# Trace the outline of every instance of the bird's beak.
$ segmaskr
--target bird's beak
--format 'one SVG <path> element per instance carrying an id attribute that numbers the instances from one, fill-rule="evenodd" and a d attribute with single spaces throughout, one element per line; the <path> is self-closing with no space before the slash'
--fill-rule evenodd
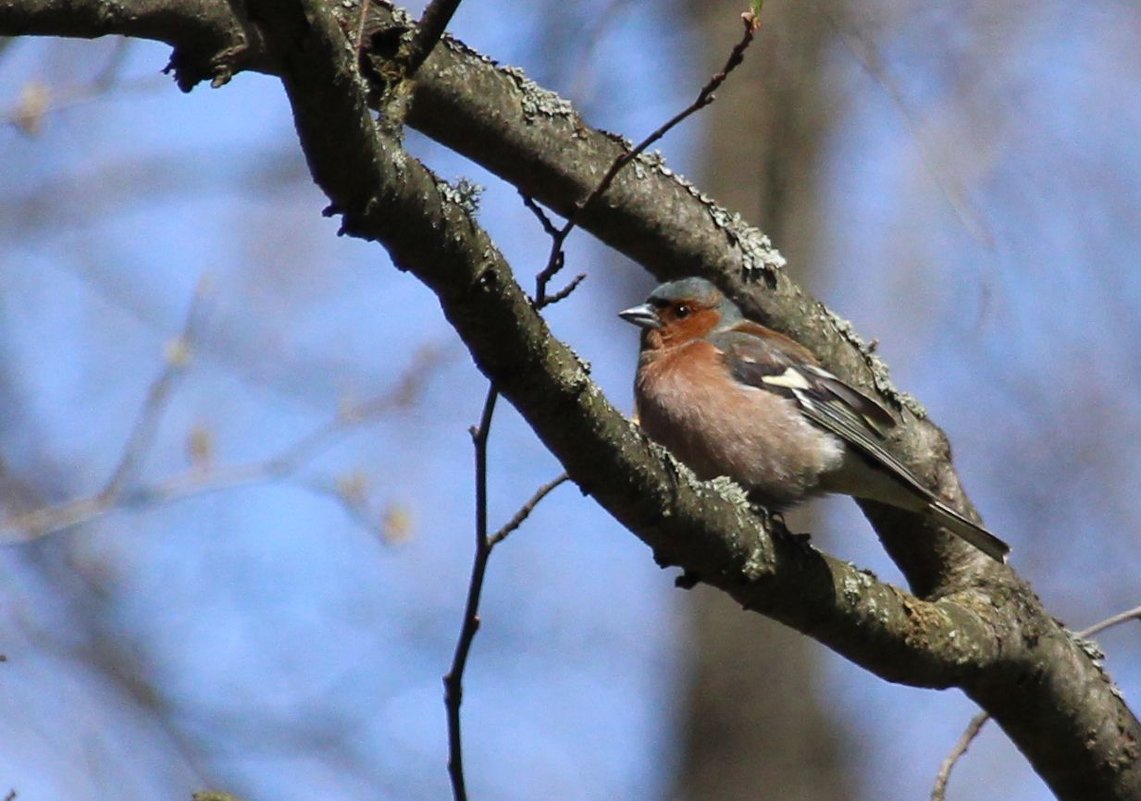
<path id="1" fill-rule="evenodd" d="M 648 303 L 646 303 L 622 311 L 617 315 L 623 320 L 645 329 L 656 329 L 661 327 L 662 323 L 655 308 Z"/>

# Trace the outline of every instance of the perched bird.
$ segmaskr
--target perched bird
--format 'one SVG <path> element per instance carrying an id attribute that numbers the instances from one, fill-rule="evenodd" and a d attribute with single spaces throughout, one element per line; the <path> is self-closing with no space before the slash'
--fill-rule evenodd
<path id="1" fill-rule="evenodd" d="M 1010 546 L 941 501 L 881 444 L 896 419 L 880 404 L 820 367 L 811 352 L 794 340 L 745 318 L 738 307 L 710 282 L 700 278 L 687 278 L 658 286 L 644 304 L 620 312 L 619 317 L 644 329 L 634 392 L 640 427 L 704 480 L 725 475 L 746 486 L 753 500 L 775 512 L 816 494 L 837 493 L 875 501 L 924 515 L 1000 562 L 1005 562 Z"/>

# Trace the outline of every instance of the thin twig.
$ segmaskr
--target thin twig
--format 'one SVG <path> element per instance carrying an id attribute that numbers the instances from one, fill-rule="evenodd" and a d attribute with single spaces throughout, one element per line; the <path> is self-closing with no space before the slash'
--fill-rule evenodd
<path id="1" fill-rule="evenodd" d="M 346 514 L 359 526 L 366 531 L 379 533 L 383 530 L 370 516 L 366 499 L 352 492 L 347 491 L 344 482 L 318 478 L 306 478 L 298 481 L 298 485 L 310 491 L 315 495 L 323 495 L 338 503 Z"/>
<path id="2" fill-rule="evenodd" d="M 159 375 L 152 383 L 143 406 L 127 439 L 118 463 L 100 494 L 108 501 L 113 501 L 128 482 L 133 481 L 146 457 L 150 452 L 160 422 L 169 402 L 173 388 L 178 378 L 184 374 L 192 358 L 194 344 L 203 315 L 204 300 L 207 295 L 207 280 L 201 279 L 196 289 L 179 335 L 167 345 L 163 367 Z"/>
<path id="3" fill-rule="evenodd" d="M 471 430 L 476 457 L 476 546 L 461 629 L 449 671 L 444 677 L 448 738 L 448 771 L 455 801 L 467 801 L 462 754 L 461 709 L 463 675 L 474 639 L 480 625 L 479 604 L 488 561 L 494 547 L 518 528 L 549 493 L 569 479 L 565 474 L 540 487 L 533 495 L 495 535 L 489 537 L 487 527 L 487 440 L 498 392 L 493 383 L 489 388 L 479 424 Z M 656 130 L 631 150 L 617 157 L 594 190 L 575 206 L 561 228 L 556 228 L 542 209 L 528 196 L 523 195 L 523 202 L 535 215 L 553 242 L 546 265 L 537 277 L 536 295 L 532 301 L 536 309 L 542 309 L 569 296 L 585 278 L 585 274 L 578 275 L 563 289 L 551 294 L 547 292 L 549 282 L 565 263 L 563 244 L 575 225 L 580 214 L 606 191 L 623 168 L 675 126 L 713 100 L 713 93 L 740 62 L 758 27 L 756 16 L 748 13 L 741 15 L 745 22 L 745 34 L 741 42 L 734 47 L 725 67 L 701 90 L 696 101 Z M 434 6 L 447 4 L 442 0 L 436 0 L 425 13 L 425 19 Z"/>
<path id="4" fill-rule="evenodd" d="M 958 741 L 941 764 L 936 777 L 930 797 L 931 801 L 945 801 L 945 794 L 951 771 L 964 754 L 990 718 L 990 714 L 984 711 L 974 715 Z M 1141 619 L 1141 605 L 1114 615 L 1076 633 L 1079 638 L 1091 637 L 1109 628 L 1131 620 Z"/>
<path id="5" fill-rule="evenodd" d="M 544 298 L 544 307 L 552 305 L 561 301 L 569 297 L 586 278 L 586 273 L 580 273 L 573 278 L 564 288 L 552 294 L 548 295 Z"/>
<path id="6" fill-rule="evenodd" d="M 549 224 L 544 225 L 552 239 L 550 254 L 546 265 L 536 278 L 535 306 L 541 308 L 552 302 L 547 296 L 547 287 L 551 279 L 561 270 L 564 261 L 563 248 L 566 239 L 575 227 L 581 214 L 605 193 L 622 170 L 626 166 L 680 123 L 714 101 L 716 91 L 743 60 L 744 54 L 760 27 L 759 17 L 750 11 L 741 15 L 744 27 L 742 39 L 734 46 L 723 68 L 704 85 L 693 102 L 675 115 L 632 148 L 616 157 L 599 182 L 585 198 L 575 204 L 562 227 L 551 232 Z M 556 293 L 564 297 L 570 291 Z"/>
<path id="7" fill-rule="evenodd" d="M 0 523 L 0 543 L 27 542 L 93 520 L 120 509 L 139 509 L 165 505 L 190 497 L 291 478 L 313 459 L 357 428 L 372 422 L 395 410 L 411 405 L 436 367 L 443 362 L 442 350 L 426 347 L 419 352 L 394 389 L 341 412 L 338 416 L 317 426 L 265 460 L 204 470 L 198 465 L 158 482 L 135 487 L 123 482 L 114 492 L 103 491 L 59 504 L 32 510 Z M 299 485 L 316 492 L 317 485 L 302 481 Z"/>
<path id="8" fill-rule="evenodd" d="M 520 195 L 525 206 L 529 210 L 535 215 L 543 228 L 544 232 L 551 236 L 558 235 L 558 229 L 553 223 L 550 218 L 532 197 L 520 191 Z"/>
<path id="9" fill-rule="evenodd" d="M 416 32 L 404 55 L 404 74 L 406 78 L 414 75 L 433 50 L 445 31 L 459 5 L 462 0 L 432 0 L 425 9 L 416 27 Z"/>
<path id="10" fill-rule="evenodd" d="M 569 476 L 564 472 L 563 474 L 539 487 L 528 501 L 517 511 L 515 515 L 496 532 L 489 540 L 489 549 L 497 545 L 522 525 L 537 506 L 547 495 L 559 486 L 569 480 Z"/>
<path id="11" fill-rule="evenodd" d="M 978 735 L 990 717 L 989 713 L 981 712 L 974 716 L 957 742 L 940 766 L 930 797 L 932 801 L 944 801 L 946 789 L 952 770 L 957 762 L 967 751 L 972 742 Z"/>
<path id="12" fill-rule="evenodd" d="M 494 535 L 488 535 L 487 510 L 487 455 L 488 437 L 498 393 L 493 384 L 488 390 L 479 424 L 471 429 L 475 453 L 476 493 L 476 544 L 461 627 L 450 668 L 444 678 L 448 739 L 448 771 L 455 801 L 466 801 L 467 797 L 462 752 L 461 708 L 463 691 L 463 678 L 473 642 L 480 625 L 479 606 L 488 563 L 493 549 L 521 525 L 547 495 L 570 478 L 565 473 L 540 487 Z"/>
<path id="13" fill-rule="evenodd" d="M 631 150 L 617 158 L 590 195 L 578 204 L 571 218 L 577 216 L 608 189 L 622 169 L 630 162 L 683 121 L 714 101 L 716 91 L 724 82 L 730 73 L 742 63 L 745 51 L 751 43 L 759 27 L 759 19 L 749 11 L 741 15 L 744 31 L 742 38 L 733 48 L 722 70 L 715 74 L 700 91 L 696 100 L 657 129 Z"/>
<path id="14" fill-rule="evenodd" d="M 1095 635 L 1109 628 L 1134 619 L 1141 619 L 1141 606 L 1139 606 L 1105 619 L 1093 625 L 1086 629 L 1077 632 L 1077 636 L 1083 638 L 1087 638 Z"/>
<path id="15" fill-rule="evenodd" d="M 628 10 L 627 7 L 635 5 L 631 0 L 611 0 L 602 9 L 592 14 L 584 23 L 584 30 L 571 41 L 572 49 L 577 55 L 576 62 L 569 70 L 564 67 L 564 74 L 573 75 L 574 79 L 566 93 L 575 105 L 581 105 L 580 100 L 584 98 L 591 85 L 596 79 L 598 66 L 607 64 L 605 59 L 600 58 L 598 52 L 605 41 L 604 33 L 619 24 L 617 18 Z"/>
<path id="16" fill-rule="evenodd" d="M 467 796 L 462 756 L 461 706 L 463 689 L 462 680 L 474 638 L 480 625 L 479 606 L 488 559 L 492 549 L 487 530 L 487 443 L 495 407 L 499 394 L 493 383 L 488 389 L 479 424 L 470 430 L 475 451 L 476 515 L 476 544 L 460 633 L 449 670 L 444 679 L 448 735 L 448 771 L 455 801 L 466 801 Z"/>
<path id="17" fill-rule="evenodd" d="M 901 86 L 884 63 L 877 45 L 860 32 L 839 23 L 826 3 L 817 3 L 818 7 L 837 36 L 872 79 L 880 84 L 897 109 L 917 144 L 920 159 L 961 224 L 970 236 L 992 252 L 996 249 L 996 238 L 983 212 L 972 202 L 966 189 L 956 178 L 955 171 L 947 169 L 932 131 L 920 114 L 913 110 Z"/>
<path id="18" fill-rule="evenodd" d="M 297 466 L 308 461 L 346 435 L 358 425 L 378 418 L 392 411 L 411 405 L 419 396 L 426 382 L 436 367 L 443 362 L 443 350 L 426 346 L 418 351 L 411 366 L 406 370 L 395 388 L 366 402 L 342 409 L 337 417 L 324 422 L 265 462 L 268 471 L 286 474 L 295 471 Z"/>

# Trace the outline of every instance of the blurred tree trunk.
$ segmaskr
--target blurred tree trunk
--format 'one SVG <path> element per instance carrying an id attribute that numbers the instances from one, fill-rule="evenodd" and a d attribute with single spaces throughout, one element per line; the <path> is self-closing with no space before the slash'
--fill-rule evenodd
<path id="1" fill-rule="evenodd" d="M 818 663 L 825 652 L 817 644 L 776 623 L 743 614 L 726 594 L 701 586 L 692 593 L 688 679 L 680 716 L 684 743 L 673 797 L 681 801 L 726 801 L 772 799 L 784 801 L 852 797 L 853 784 L 844 755 L 842 726 L 822 704 Z M 817 216 L 817 171 L 831 126 L 838 117 L 823 76 L 823 62 L 835 29 L 823 12 L 841 13 L 831 0 L 814 3 L 768 3 L 764 9 L 762 30 L 742 66 L 719 92 L 718 101 L 703 113 L 707 141 L 699 184 L 770 236 L 800 281 L 811 286 Z M 739 36 L 741 4 L 697 0 L 688 4 L 704 51 L 701 58 L 707 76 L 720 69 L 731 44 Z M 810 531 L 819 528 L 802 515 L 789 522 L 794 530 Z"/>

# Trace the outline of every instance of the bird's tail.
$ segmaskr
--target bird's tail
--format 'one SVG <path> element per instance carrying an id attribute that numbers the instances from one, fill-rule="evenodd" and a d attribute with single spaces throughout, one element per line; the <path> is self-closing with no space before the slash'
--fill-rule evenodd
<path id="1" fill-rule="evenodd" d="M 1000 563 L 1005 563 L 1011 547 L 980 525 L 969 520 L 957 511 L 938 500 L 932 500 L 928 508 L 930 516 L 933 520 Z"/>

